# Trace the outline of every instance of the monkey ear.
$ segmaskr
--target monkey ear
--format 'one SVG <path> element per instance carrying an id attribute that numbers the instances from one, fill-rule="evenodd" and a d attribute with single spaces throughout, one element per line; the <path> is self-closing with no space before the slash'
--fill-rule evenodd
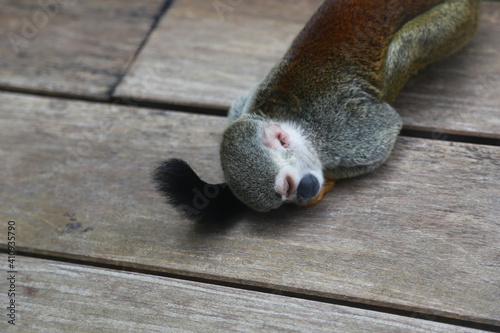
<path id="1" fill-rule="evenodd" d="M 247 114 L 255 97 L 255 95 L 258 85 L 251 90 L 251 91 L 235 100 L 232 105 L 228 113 L 228 122 L 230 123 L 239 119 L 243 115 Z"/>
<path id="2" fill-rule="evenodd" d="M 276 123 L 268 124 L 264 126 L 263 133 L 263 144 L 268 147 L 272 149 L 277 149 L 281 147 L 288 148 L 290 144 L 290 134 L 284 127 Z"/>
<path id="3" fill-rule="evenodd" d="M 188 164 L 182 160 L 178 159 L 169 159 L 160 163 L 153 173 L 152 178 L 157 190 L 166 198 L 168 203 L 177 209 L 188 218 L 192 220 L 201 222 L 222 223 L 226 222 L 240 212 L 244 210 L 246 206 L 238 200 L 232 192 L 227 184 L 209 184 L 200 179 Z"/>

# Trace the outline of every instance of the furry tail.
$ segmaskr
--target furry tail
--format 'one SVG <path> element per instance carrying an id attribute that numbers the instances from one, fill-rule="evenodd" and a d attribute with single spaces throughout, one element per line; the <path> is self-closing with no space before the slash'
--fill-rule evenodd
<path id="1" fill-rule="evenodd" d="M 185 161 L 178 159 L 170 159 L 161 162 L 154 171 L 152 177 L 158 191 L 167 199 L 167 203 L 175 207 L 184 215 L 189 219 L 201 222 L 220 222 L 225 221 L 244 209 L 245 207 L 234 195 L 227 184 L 223 183 L 219 184 L 209 184 L 200 179 L 192 169 Z"/>

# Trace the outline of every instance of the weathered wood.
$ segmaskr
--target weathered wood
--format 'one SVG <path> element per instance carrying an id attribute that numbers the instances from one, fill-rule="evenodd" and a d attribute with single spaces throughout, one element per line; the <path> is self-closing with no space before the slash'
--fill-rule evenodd
<path id="1" fill-rule="evenodd" d="M 228 5 L 217 11 L 214 4 L 227 1 L 180 0 L 175 3 L 162 20 L 132 69 L 117 90 L 116 96 L 163 103 L 226 109 L 238 97 L 254 86 L 282 56 L 295 36 L 322 1 L 320 0 L 285 2 L 281 0 L 242 1 L 233 6 Z M 477 38 L 465 51 L 426 70 L 404 90 L 394 105 L 404 118 L 405 128 L 448 133 L 500 138 L 500 98 L 497 93 L 500 89 L 500 3 L 484 3 L 482 24 Z"/>
<path id="2" fill-rule="evenodd" d="M 306 209 L 286 209 L 268 214 L 248 214 L 240 221 L 224 228 L 202 228 L 186 221 L 164 203 L 148 179 L 157 160 L 173 156 L 184 158 L 209 182 L 221 181 L 217 143 L 225 123 L 224 118 L 125 107 L 106 104 L 76 102 L 11 94 L 0 94 L 0 122 L 9 126 L 0 132 L 0 158 L 2 162 L 0 182 L 0 221 L 15 220 L 18 229 L 20 249 L 34 253 L 54 255 L 199 277 L 378 305 L 487 323 L 500 324 L 500 231 L 498 217 L 500 213 L 500 148 L 496 147 L 405 138 L 400 138 L 389 161 L 374 173 L 357 179 L 342 181 L 319 205 Z M 1 238 L 3 248 L 7 239 Z"/>
<path id="3" fill-rule="evenodd" d="M 175 2 L 164 16 L 127 76 L 117 90 L 116 96 L 131 97 L 135 99 L 184 105 L 227 109 L 234 100 L 257 83 L 283 55 L 295 36 L 302 28 L 316 8 L 323 2 L 322 0 L 302 1 L 265 0 L 247 1 L 224 1 L 181 0 Z"/>
<path id="4" fill-rule="evenodd" d="M 95 98 L 106 98 L 125 71 L 137 50 L 145 38 L 164 1 L 160 0 L 133 1 L 119 0 L 106 1 L 56 0 L 39 1 L 35 0 L 12 0 L 2 2 L 0 14 L 0 87 L 38 92 L 83 96 Z"/>
<path id="5" fill-rule="evenodd" d="M 335 329 L 344 332 L 372 331 L 377 332 L 480 332 L 475 330 L 417 319 L 276 295 L 142 274 L 102 269 L 19 256 L 17 261 L 19 269 L 16 299 L 18 310 L 15 328 L 25 332 L 133 332 L 303 332 L 330 332 Z M 1 330 L 17 331 L 3 319 L 0 325 Z M 7 279 L 1 279 L 0 286 L 4 291 L 8 289 Z M 0 259 L 6 263 L 8 256 L 1 254 Z"/>

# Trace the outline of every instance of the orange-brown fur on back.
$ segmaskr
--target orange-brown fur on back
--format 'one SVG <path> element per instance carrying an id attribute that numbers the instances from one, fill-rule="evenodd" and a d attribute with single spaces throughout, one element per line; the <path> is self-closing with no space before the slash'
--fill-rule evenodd
<path id="1" fill-rule="evenodd" d="M 314 87 L 316 79 L 324 72 L 326 67 L 340 68 L 344 71 L 349 71 L 353 74 L 370 83 L 373 87 L 378 87 L 382 78 L 382 71 L 387 49 L 396 31 L 400 29 L 405 23 L 444 0 L 413 1 L 409 0 L 391 0 L 387 1 L 373 0 L 360 0 L 356 1 L 344 0 L 330 0 L 324 2 L 295 40 L 283 60 L 282 70 L 279 77 L 273 84 L 281 90 L 290 91 L 301 89 L 309 90 Z"/>

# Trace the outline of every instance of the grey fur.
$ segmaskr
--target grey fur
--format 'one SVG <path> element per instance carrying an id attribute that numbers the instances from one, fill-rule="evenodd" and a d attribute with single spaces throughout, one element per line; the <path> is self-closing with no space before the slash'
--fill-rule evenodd
<path id="1" fill-rule="evenodd" d="M 312 155 L 323 167 L 324 175 L 332 180 L 358 176 L 372 171 L 386 161 L 393 147 L 402 125 L 401 119 L 389 103 L 393 100 L 408 78 L 429 63 L 453 54 L 467 44 L 472 38 L 477 28 L 480 0 L 447 0 L 408 22 L 397 31 L 389 45 L 379 85 L 374 85 L 362 79 L 364 75 L 327 63 L 318 84 L 311 87 L 307 93 L 300 91 L 286 91 L 287 99 L 280 100 L 269 95 L 269 87 L 273 87 L 287 65 L 287 54 L 271 71 L 262 82 L 246 95 L 235 101 L 229 112 L 229 124 L 221 144 L 221 162 L 226 180 L 234 193 L 242 202 L 259 211 L 266 211 L 277 207 L 281 204 L 273 191 L 274 181 L 279 169 L 267 150 L 263 148 L 260 136 L 263 125 L 275 122 L 288 122 L 294 124 L 304 133 Z"/>

